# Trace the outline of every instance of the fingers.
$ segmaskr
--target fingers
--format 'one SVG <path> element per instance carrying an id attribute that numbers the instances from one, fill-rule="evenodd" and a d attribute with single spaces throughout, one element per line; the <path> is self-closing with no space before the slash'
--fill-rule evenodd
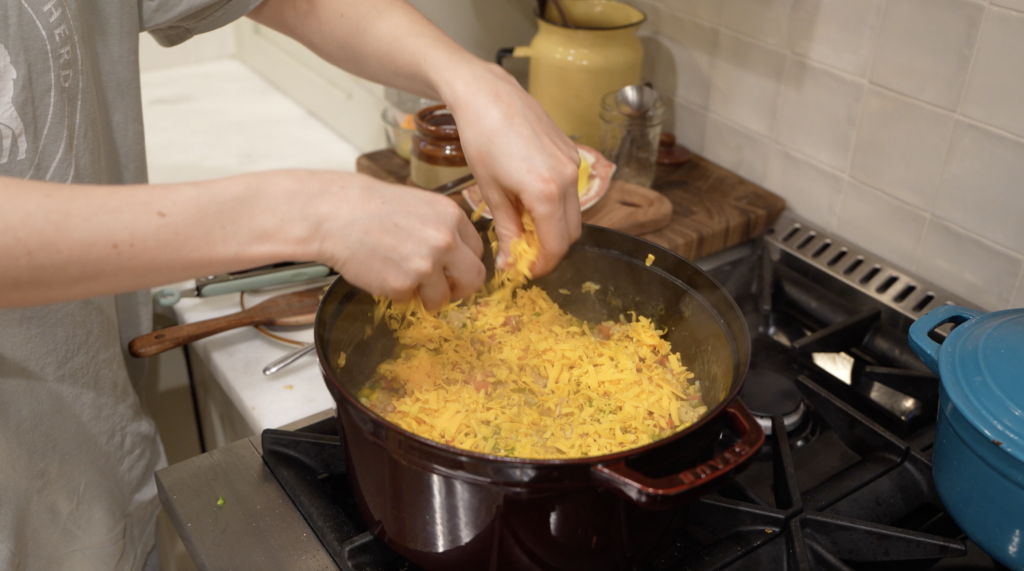
<path id="1" fill-rule="evenodd" d="M 496 267 L 504 268 L 510 256 L 509 249 L 512 241 L 521 236 L 523 230 L 520 210 L 517 205 L 512 203 L 508 196 L 499 189 L 484 195 L 484 187 L 481 182 L 481 192 L 484 196 L 495 222 L 495 231 L 498 237 L 499 251 L 496 261 Z"/>
<path id="2" fill-rule="evenodd" d="M 440 268 L 428 276 L 419 285 L 418 292 L 423 303 L 425 309 L 432 312 L 439 309 L 450 300 L 451 294 L 448 279 L 443 270 Z"/>
<path id="3" fill-rule="evenodd" d="M 486 270 L 478 255 L 467 245 L 463 243 L 458 245 L 457 249 L 445 264 L 444 272 L 447 277 L 451 300 L 465 299 L 480 289 L 486 277 Z"/>
<path id="4" fill-rule="evenodd" d="M 549 181 L 547 187 L 539 190 L 533 194 L 531 203 L 527 204 L 534 220 L 540 245 L 540 252 L 532 270 L 536 276 L 551 272 L 568 250 L 570 244 L 579 237 L 581 216 L 578 195 L 578 166 L 572 167 L 575 162 L 570 162 L 566 165 L 560 166 Z"/>
<path id="5" fill-rule="evenodd" d="M 419 286 L 418 291 L 424 306 L 428 311 L 436 311 L 450 301 L 467 298 L 481 287 L 485 278 L 486 272 L 483 264 L 467 244 L 460 242 L 443 265 L 437 264 L 438 270 L 433 272 L 421 281 Z"/>
<path id="6" fill-rule="evenodd" d="M 471 221 L 460 210 L 460 215 L 458 219 L 457 226 L 458 233 L 461 240 L 470 250 L 478 261 L 483 255 L 484 244 L 479 234 Z"/>
<path id="7" fill-rule="evenodd" d="M 580 205 L 578 191 L 576 192 L 570 192 L 565 194 L 565 211 L 566 225 L 570 244 L 579 239 L 582 231 L 581 223 L 582 215 Z"/>
<path id="8" fill-rule="evenodd" d="M 537 205 L 530 209 L 535 224 L 540 247 L 538 257 L 532 270 L 536 277 L 551 272 L 567 251 L 570 243 L 565 200 L 558 196 L 555 200 L 548 199 L 541 205 Z"/>
<path id="9" fill-rule="evenodd" d="M 437 240 L 427 240 L 422 244 L 434 243 L 422 254 L 427 257 L 419 267 L 427 270 L 419 281 L 418 291 L 425 308 L 429 311 L 435 311 L 451 300 L 467 298 L 483 285 L 486 274 L 485 268 L 480 258 L 484 247 L 482 240 L 464 213 L 453 203 L 448 202 L 445 206 L 450 206 L 451 213 L 440 218 L 445 222 L 436 234 Z"/>

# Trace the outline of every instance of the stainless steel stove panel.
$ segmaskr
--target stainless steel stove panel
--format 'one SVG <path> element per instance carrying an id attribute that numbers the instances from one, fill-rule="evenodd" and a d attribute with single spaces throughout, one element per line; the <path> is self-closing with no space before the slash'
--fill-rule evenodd
<path id="1" fill-rule="evenodd" d="M 863 249 L 797 216 L 789 211 L 785 211 L 763 239 L 774 261 L 787 266 L 802 266 L 811 275 L 821 272 L 840 282 L 843 297 L 851 288 L 913 321 L 933 309 L 946 303 L 975 308 L 974 304 L 928 281 L 914 275 L 879 256 Z M 827 285 L 830 280 L 814 279 L 820 285 Z"/>

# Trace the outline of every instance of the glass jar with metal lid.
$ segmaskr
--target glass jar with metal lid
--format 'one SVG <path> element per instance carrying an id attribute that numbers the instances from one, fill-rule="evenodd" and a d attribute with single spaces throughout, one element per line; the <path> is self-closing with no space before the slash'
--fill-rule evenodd
<path id="1" fill-rule="evenodd" d="M 624 114 L 617 100 L 617 91 L 609 92 L 602 97 L 600 114 L 601 128 L 599 151 L 607 158 L 615 163 L 617 168 L 613 178 L 649 188 L 654 180 L 665 105 L 652 89 L 653 99 L 649 107 L 641 112 L 630 115 Z"/>
<path id="2" fill-rule="evenodd" d="M 416 131 L 413 135 L 410 155 L 410 182 L 424 188 L 434 188 L 464 175 L 470 172 L 463 152 L 454 118 L 445 105 L 439 105 L 421 109 L 415 116 Z"/>

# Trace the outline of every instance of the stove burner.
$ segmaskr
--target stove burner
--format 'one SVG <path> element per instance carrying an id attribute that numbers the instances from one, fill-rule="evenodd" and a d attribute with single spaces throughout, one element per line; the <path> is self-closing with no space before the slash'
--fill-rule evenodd
<path id="1" fill-rule="evenodd" d="M 772 434 L 772 416 L 777 415 L 782 416 L 786 431 L 790 432 L 799 425 L 807 412 L 800 393 L 793 381 L 778 373 L 767 369 L 755 368 L 750 370 L 739 396 L 768 435 Z"/>

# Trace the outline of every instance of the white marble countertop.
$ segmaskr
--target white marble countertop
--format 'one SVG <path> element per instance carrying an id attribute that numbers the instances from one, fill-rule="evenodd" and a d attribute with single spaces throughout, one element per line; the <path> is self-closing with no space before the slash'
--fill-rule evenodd
<path id="1" fill-rule="evenodd" d="M 280 427 L 334 408 L 334 403 L 322 379 L 315 357 L 308 355 L 284 369 L 269 377 L 262 374 L 262 369 L 270 362 L 296 348 L 273 340 L 259 333 L 254 328 L 242 328 L 225 332 L 192 344 L 193 349 L 200 355 L 219 384 L 255 435 L 264 429 Z M 228 294 L 220 297 L 184 299 L 173 307 L 180 323 L 191 323 L 240 311 L 239 294 Z"/>
<path id="2" fill-rule="evenodd" d="M 152 183 L 192 181 L 281 168 L 310 168 L 353 171 L 359 151 L 237 60 L 228 59 L 144 73 L 142 86 L 149 174 Z M 262 374 L 263 367 L 294 348 L 268 338 L 251 328 L 230 331 L 191 344 L 254 434 L 332 409 L 334 404 L 322 380 L 314 358 L 308 356 L 269 378 Z M 173 308 L 179 323 L 189 323 L 240 311 L 238 293 L 213 298 L 184 299 Z"/>

